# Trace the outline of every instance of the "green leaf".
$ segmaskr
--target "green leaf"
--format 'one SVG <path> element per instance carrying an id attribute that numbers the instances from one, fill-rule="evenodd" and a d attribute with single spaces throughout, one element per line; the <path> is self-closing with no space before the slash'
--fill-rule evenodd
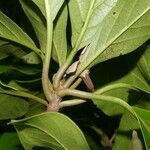
<path id="1" fill-rule="evenodd" d="M 2 86 L 2 88 L 5 88 L 13 90 L 17 90 L 18 89 L 14 86 L 7 84 L 3 83 L 5 82 L 0 81 L 0 86 Z M 12 82 L 13 82 L 13 81 L 12 80 Z"/>
<path id="2" fill-rule="evenodd" d="M 44 17 L 45 16 L 46 17 L 45 5 L 44 0 L 31 0 L 36 4 L 37 8 L 38 6 L 40 10 Z"/>
<path id="3" fill-rule="evenodd" d="M 136 51 L 125 56 L 123 56 L 119 58 L 113 59 L 109 61 L 101 63 L 100 63 L 96 69 L 93 74 L 91 73 L 93 75 L 96 81 L 95 83 L 97 87 L 98 86 L 101 85 L 101 89 L 100 87 L 97 91 L 97 93 L 102 94 L 107 94 L 111 93 L 113 97 L 114 96 L 116 95 L 119 96 L 123 95 L 128 92 L 127 91 L 131 92 L 128 90 L 136 91 L 140 90 L 146 92 L 146 93 L 150 93 L 150 88 L 149 83 L 146 79 L 141 70 L 137 65 L 137 61 L 139 65 L 139 58 L 142 58 L 145 54 L 147 51 L 146 47 L 144 46 L 143 46 Z M 100 74 L 96 75 L 96 71 L 102 72 Z M 127 95 L 119 98 L 121 98 L 126 99 Z"/>
<path id="4" fill-rule="evenodd" d="M 126 83 L 135 87 L 139 89 L 148 93 L 150 93 L 150 87 L 149 85 L 143 76 L 140 71 L 136 66 L 135 68 L 132 68 L 134 69 L 130 71 L 132 72 L 130 72 L 122 78 L 121 77 L 120 81 L 118 80 L 117 82 L 120 82 L 121 80 L 121 83 Z"/>
<path id="5" fill-rule="evenodd" d="M 129 87 L 132 88 L 136 88 L 145 92 L 150 93 L 150 87 L 149 85 L 141 73 L 139 69 L 135 66 L 131 71 L 124 75 L 120 78 L 114 81 L 107 86 L 107 87 L 111 86 L 110 87 L 114 85 L 115 84 L 122 85 L 120 84 L 125 84 Z M 99 91 L 103 90 L 101 89 L 103 88 L 99 89 Z"/>
<path id="6" fill-rule="evenodd" d="M 76 33 L 81 33 L 82 37 L 80 42 L 79 49 L 86 45 L 90 44 L 87 51 L 82 58 L 81 63 L 76 74 L 80 74 L 85 68 L 90 67 L 98 63 L 111 58 L 126 54 L 134 50 L 150 38 L 150 16 L 149 18 L 150 1 L 148 0 L 141 1 L 133 0 L 132 1 L 128 0 L 124 1 L 125 0 L 117 0 L 95 1 L 96 0 L 88 1 L 76 1 L 72 0 L 70 3 L 70 14 L 73 25 L 72 30 L 76 30 Z M 74 15 L 72 11 L 80 13 L 77 15 L 79 19 L 78 21 L 77 18 L 72 19 Z M 84 26 L 82 25 L 85 20 Z M 76 36 L 77 38 L 78 40 L 79 36 Z M 73 36 L 76 35 L 74 32 Z M 80 18 L 82 18 L 82 22 Z"/>
<path id="7" fill-rule="evenodd" d="M 136 130 L 139 129 L 139 124 L 137 119 L 132 114 L 125 110 L 122 117 L 121 118 L 118 130 L 116 134 L 115 141 L 115 143 L 113 145 L 113 150 L 133 150 L 132 147 L 132 131 L 136 129 Z M 125 146 L 122 146 L 123 145 Z"/>
<path id="8" fill-rule="evenodd" d="M 116 97 L 121 99 L 130 104 L 135 105 L 141 105 L 139 104 L 145 105 L 145 102 L 146 98 L 144 97 L 143 96 L 141 100 L 141 94 L 138 89 L 145 91 L 149 93 L 150 88 L 149 87 L 149 86 L 138 70 L 137 68 L 135 69 L 134 69 L 129 73 L 118 79 L 102 87 L 95 91 L 95 94 L 100 95 L 106 95 Z M 107 114 L 112 116 L 117 115 L 123 113 L 123 109 L 122 107 L 118 105 L 113 105 L 114 104 L 112 103 L 107 103 L 103 101 L 99 101 L 98 104 L 99 107 Z M 112 104 L 113 106 L 112 108 Z"/>
<path id="9" fill-rule="evenodd" d="M 58 61 L 60 66 L 65 62 L 67 54 L 67 44 L 66 33 L 67 21 L 68 15 L 66 3 L 63 8 L 59 10 L 61 11 L 58 13 L 58 17 L 56 19 L 54 26 L 53 44 L 53 49 L 52 54 L 53 52 L 53 58 Z"/>
<path id="10" fill-rule="evenodd" d="M 125 79 L 127 77 L 124 77 L 106 85 L 107 86 L 104 86 L 95 91 L 95 94 L 100 95 L 106 95 L 115 97 L 119 98 L 128 103 L 134 105 L 138 104 L 139 106 L 141 102 L 141 93 L 138 92 L 140 91 L 136 89 L 136 84 L 132 84 L 133 79 L 131 78 L 132 80 L 128 80 L 130 79 L 129 77 L 131 76 L 126 76 L 129 78 Z M 121 106 L 117 105 L 114 105 L 112 108 L 113 103 L 107 103 L 103 101 L 99 101 L 98 104 L 99 107 L 107 114 L 113 116 L 115 115 L 122 114 L 124 110 L 123 109 Z M 142 101 L 143 100 L 147 98 L 142 97 Z M 144 103 L 144 101 L 142 105 L 146 104 Z M 139 81 L 134 80 L 136 81 L 135 83 Z M 131 81 L 131 86 L 130 84 Z M 140 103 L 139 101 L 140 99 Z"/>
<path id="11" fill-rule="evenodd" d="M 119 132 L 119 130 L 115 138 L 115 143 L 113 145 L 113 149 L 111 150 L 133 150 L 131 146 L 132 146 L 131 139 L 131 134 L 133 133 L 129 132 Z"/>
<path id="12" fill-rule="evenodd" d="M 121 114 L 122 112 L 122 116 L 119 127 L 117 134 L 117 140 L 114 147 L 114 150 L 119 149 L 122 143 L 126 144 L 125 145 L 124 149 L 128 149 L 131 150 L 129 149 L 133 150 L 131 148 L 131 144 L 132 144 L 128 138 L 129 138 L 126 134 L 131 131 L 137 129 L 141 128 L 141 123 L 139 121 L 140 118 L 135 114 L 134 110 L 130 107 L 131 108 L 127 110 L 128 107 L 123 107 L 122 103 L 121 105 L 119 105 L 123 108 L 121 109 L 119 106 L 120 112 Z M 107 103 L 105 101 L 106 105 L 108 104 L 109 107 L 104 106 L 103 110 L 106 111 L 106 109 L 111 109 L 118 113 L 118 109 L 118 106 L 114 106 L 117 104 L 112 104 L 115 102 L 108 100 L 109 101 L 111 102 Z M 92 99 L 93 103 L 100 109 L 101 109 L 101 103 L 100 99 L 96 98 L 98 99 Z M 114 115 L 113 111 L 112 114 Z M 111 108 L 114 107 L 114 109 Z M 113 96 L 112 99 L 113 101 Z M 110 113 L 109 110 L 108 112 Z M 101 94 L 100 96 L 102 96 Z M 106 100 L 108 99 L 104 99 Z"/>
<path id="13" fill-rule="evenodd" d="M 1 45 L 0 46 L 0 60 L 7 58 L 10 54 L 11 55 L 15 56 L 19 58 L 25 55 L 26 55 L 25 51 L 24 51 L 20 48 L 16 46 L 11 45 L 11 44 L 7 42 Z"/>
<path id="14" fill-rule="evenodd" d="M 143 135 L 146 147 L 148 150 L 150 147 L 150 111 L 148 110 L 136 107 L 133 107 L 134 110 L 137 114 L 139 118 L 139 122 L 141 126 L 141 128 Z"/>
<path id="15" fill-rule="evenodd" d="M 51 1 L 50 8 L 50 9 L 52 13 L 52 19 L 54 22 L 53 40 L 53 45 L 52 56 L 54 59 L 54 60 L 58 62 L 60 66 L 65 62 L 67 53 L 67 41 L 66 36 L 67 18 L 68 18 L 67 7 L 65 3 L 61 9 L 61 7 L 64 1 L 65 0 L 54 0 L 56 1 Z M 38 23 L 34 23 L 32 17 L 30 17 L 31 23 L 33 22 L 34 24 L 35 30 L 37 27 L 39 31 L 40 30 L 41 33 L 42 34 L 38 36 L 39 40 L 41 39 L 44 44 L 46 43 L 46 28 L 45 23 L 43 26 L 43 23 L 40 23 L 42 19 L 42 18 L 40 19 L 38 15 L 37 17 L 39 18 L 35 20 L 39 20 Z M 44 16 L 46 17 L 45 15 L 45 11 L 44 0 L 38 1 L 33 0 L 33 1 L 39 8 Z M 34 15 L 34 14 L 36 15 L 34 11 L 33 13 L 30 14 Z M 44 35 L 44 37 L 42 40 L 42 36 L 41 35 Z M 46 46 L 45 44 L 44 51 Z M 59 10 L 60 8 L 60 12 Z M 57 14 L 57 18 L 56 16 Z M 55 18 L 55 22 L 54 20 Z"/>
<path id="16" fill-rule="evenodd" d="M 143 76 L 147 81 L 149 84 L 150 82 L 150 46 L 148 46 L 142 55 L 140 59 L 137 64 L 137 65 L 141 72 Z"/>
<path id="17" fill-rule="evenodd" d="M 23 116 L 28 110 L 28 102 L 27 102 L 22 98 L 17 97 L 4 94 L 0 94 L 0 120 L 11 119 L 12 119 Z"/>
<path id="18" fill-rule="evenodd" d="M 19 26 L 5 15 L 0 11 L 0 37 L 14 42 L 18 43 L 27 47 L 33 50 L 37 53 L 39 54 L 40 50 L 37 48 L 32 40 Z"/>
<path id="19" fill-rule="evenodd" d="M 42 104 L 31 101 L 29 104 L 29 109 L 27 113 L 26 112 L 25 117 L 29 117 L 32 116 L 45 112 L 46 108 L 47 107 Z"/>
<path id="20" fill-rule="evenodd" d="M 3 134 L 0 136 L 0 149 L 3 150 L 18 150 L 18 145 L 19 147 L 20 143 L 17 133 L 13 132 L 7 132 Z"/>
<path id="21" fill-rule="evenodd" d="M 22 87 L 14 81 L 12 80 L 7 84 L 3 83 L 5 82 L 0 81 L 0 86 L 2 86 L 2 88 L 5 88 L 9 90 L 14 90 L 18 91 L 16 90 L 24 91 L 28 91 L 28 90 Z"/>
<path id="22" fill-rule="evenodd" d="M 150 110 L 150 101 L 149 103 L 150 95 L 148 94 L 147 94 L 143 96 L 139 99 L 138 100 L 136 104 L 134 105 L 137 107 L 143 108 L 149 110 Z"/>
<path id="23" fill-rule="evenodd" d="M 53 10 L 51 11 L 52 15 L 51 13 L 52 19 L 53 20 L 54 20 L 56 16 L 64 1 L 65 0 L 57 0 L 53 1 L 55 0 L 50 0 L 50 10 Z M 44 0 L 32 0 L 39 8 L 44 16 L 46 17 L 45 6 Z"/>
<path id="24" fill-rule="evenodd" d="M 131 135 L 132 133 L 130 131 L 137 129 L 139 129 L 139 124 L 137 119 L 135 115 L 128 110 L 123 107 L 113 103 L 113 102 L 103 102 L 99 100 L 93 99 L 93 103 L 100 109 L 101 109 L 106 113 L 111 116 L 114 115 L 122 114 L 119 127 L 116 133 L 116 135 L 115 142 L 113 146 L 113 150 L 118 150 L 120 149 L 127 150 L 125 149 L 132 150 L 131 144 Z M 121 146 L 124 145 L 124 147 Z M 130 133 L 130 135 L 128 134 Z"/>
<path id="25" fill-rule="evenodd" d="M 26 55 L 22 57 L 23 61 L 27 63 L 28 64 L 40 64 L 41 62 L 41 61 L 37 54 L 33 52 L 31 52 Z"/>
<path id="26" fill-rule="evenodd" d="M 16 66 L 12 67 L 15 68 L 13 69 L 23 74 L 29 75 L 33 75 L 37 74 L 41 72 L 42 71 L 35 66 L 31 67 L 33 66 L 25 66 L 21 65 L 23 66 Z"/>
<path id="27" fill-rule="evenodd" d="M 72 47 L 75 47 L 76 44 L 81 32 L 83 32 L 82 39 L 80 42 L 80 48 L 84 47 L 84 46 L 89 44 L 92 38 L 96 32 L 97 28 L 97 24 L 99 24 L 110 10 L 111 10 L 112 6 L 115 5 L 115 1 L 109 0 L 108 0 L 104 3 L 110 4 L 108 5 L 104 5 L 103 2 L 105 1 L 97 0 L 89 0 L 85 1 L 81 0 L 70 0 L 69 3 L 69 13 L 71 22 L 72 32 Z M 100 10 L 102 10 L 102 8 L 106 11 L 103 11 L 102 16 Z M 84 27 L 84 31 L 82 31 L 83 29 Z"/>
<path id="28" fill-rule="evenodd" d="M 27 75 L 33 75 L 37 74 L 41 72 L 41 70 L 35 67 L 29 66 L 23 66 L 25 65 L 19 66 L 17 66 L 13 65 L 15 66 L 9 65 L 0 65 L 0 74 L 5 73 L 7 73 L 13 71 L 18 71 L 20 73 Z"/>
<path id="29" fill-rule="evenodd" d="M 4 45 L 8 43 L 9 42 L 1 39 L 0 40 L 0 46 Z"/>
<path id="30" fill-rule="evenodd" d="M 7 45 L 8 42 L 1 40 L 0 41 L 0 60 L 4 59 L 8 57 L 8 54 L 4 52 L 6 51 L 1 51 L 2 47 L 6 45 Z"/>
<path id="31" fill-rule="evenodd" d="M 29 19 L 31 23 L 38 38 L 41 50 L 44 52 L 46 48 L 46 21 L 43 15 L 40 11 L 38 7 L 31 1 L 25 0 L 20 0 L 21 5 L 25 13 Z"/>
<path id="32" fill-rule="evenodd" d="M 7 73 L 11 71 L 11 69 L 10 65 L 0 65 L 0 74 L 5 73 Z"/>
<path id="33" fill-rule="evenodd" d="M 0 60 L 7 58 L 9 55 L 4 52 L 0 51 Z"/>
<path id="34" fill-rule="evenodd" d="M 82 132 L 80 130 L 69 118 L 59 113 L 52 113 L 46 112 L 48 113 L 44 113 L 28 118 L 18 121 L 12 121 L 12 122 L 15 126 L 22 144 L 23 144 L 24 148 L 30 150 L 34 147 L 37 146 L 42 147 L 46 147 L 52 149 L 56 149 L 60 150 L 65 149 L 65 150 L 70 149 L 75 150 L 80 149 L 85 150 L 89 150 L 89 147 Z"/>
<path id="35" fill-rule="evenodd" d="M 22 58 L 20 57 L 24 57 L 22 56 L 27 55 L 27 52 L 25 50 L 18 46 L 10 43 L 8 42 L 0 46 L 0 52 L 8 56 L 11 55 L 16 57 L 20 59 Z"/>
<path id="36" fill-rule="evenodd" d="M 32 83 L 30 84 L 39 83 L 40 82 L 41 84 L 41 78 L 37 78 L 39 79 L 27 80 L 16 80 L 17 83 L 22 84 L 29 84 Z"/>
<path id="37" fill-rule="evenodd" d="M 121 115 L 122 113 L 122 119 L 121 117 L 122 123 L 120 125 L 120 129 L 126 131 L 129 129 L 135 129 L 139 128 L 139 127 L 136 117 L 130 112 L 120 105 L 115 104 L 112 102 L 107 103 L 109 102 L 107 102 L 94 99 L 92 99 L 93 103 L 100 109 L 105 113 L 110 116 Z M 122 101 L 124 101 L 128 102 L 128 98 L 126 97 L 125 101 L 123 98 Z M 120 96 L 119 98 L 121 99 Z M 127 95 L 129 95 L 128 93 Z M 122 96 L 124 96 L 123 94 Z"/>
<path id="38" fill-rule="evenodd" d="M 139 126 L 138 121 L 135 116 L 134 116 L 129 112 L 125 110 L 124 109 L 123 115 L 121 119 L 120 125 L 119 126 L 119 130 L 124 131 L 129 131 L 137 129 L 139 129 Z"/>
<path id="39" fill-rule="evenodd" d="M 94 93 L 100 95 L 102 94 L 112 96 L 117 97 L 124 100 L 124 101 L 128 102 L 129 90 L 130 89 L 121 87 L 115 88 L 115 87 L 111 89 L 109 87 L 113 86 L 112 87 L 114 86 L 112 85 L 118 85 L 120 84 L 110 84 L 108 85 L 103 87 L 99 89 Z M 118 105 L 114 105 L 113 103 L 108 103 L 101 101 L 99 101 L 98 106 L 99 108 L 100 106 L 100 109 L 108 115 L 112 116 L 120 114 L 122 114 L 124 110 L 123 109 L 122 107 Z M 112 106 L 113 104 L 113 108 Z"/>

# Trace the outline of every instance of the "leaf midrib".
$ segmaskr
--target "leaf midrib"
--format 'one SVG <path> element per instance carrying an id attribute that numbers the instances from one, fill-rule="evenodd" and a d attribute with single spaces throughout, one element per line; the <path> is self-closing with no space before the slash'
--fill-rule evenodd
<path id="1" fill-rule="evenodd" d="M 33 137 L 38 140 L 39 140 L 39 139 L 43 142 L 47 143 L 47 140 L 41 139 L 42 138 Z M 48 143 L 51 144 L 56 147 L 62 148 L 63 147 L 59 147 L 61 146 L 54 143 L 50 142 L 52 143 Z M 27 142 L 27 144 L 28 144 L 28 143 Z"/>
<path id="2" fill-rule="evenodd" d="M 67 149 L 54 135 L 50 134 L 46 131 L 40 127 L 32 124 L 33 123 L 24 123 L 27 125 L 38 129 L 42 131 L 46 134 L 47 134 L 57 142 L 57 143 L 61 145 L 64 150 L 68 150 Z"/>
<path id="3" fill-rule="evenodd" d="M 73 52 L 76 51 L 74 52 L 78 51 L 78 49 L 80 45 L 80 43 L 81 43 L 83 38 L 86 31 L 91 17 L 93 12 L 93 8 L 94 6 L 95 0 L 91 0 L 91 1 L 88 13 L 87 14 L 84 25 L 77 40 L 75 44 L 75 46 L 73 50 Z"/>
<path id="4" fill-rule="evenodd" d="M 17 38 L 17 40 L 13 39 L 15 38 L 10 38 L 8 35 L 7 37 L 2 34 L 0 34 L 0 38 L 1 37 L 7 40 L 12 41 L 16 43 L 20 44 L 26 47 L 27 47 L 35 52 L 39 55 L 40 49 L 37 48 L 35 44 L 32 40 L 28 35 L 28 34 L 25 33 L 16 23 L 11 20 L 8 21 L 13 24 L 13 25 L 17 27 L 15 27 L 17 31 L 18 33 L 19 31 L 19 35 L 21 32 L 21 37 L 23 34 L 23 38 L 26 38 L 26 42 L 23 41 L 25 40 L 19 40 L 21 39 L 17 37 L 19 36 L 12 31 L 14 30 L 9 30 L 11 29 L 7 26 L 0 20 L 0 22 L 7 30 L 8 28 L 8 30 L 11 34 L 11 36 L 13 36 Z M 6 17 L 7 19 L 11 19 L 7 17 L 7 16 L 0 12 L 2 16 Z"/>
<path id="5" fill-rule="evenodd" d="M 3 26 L 10 31 L 10 33 L 14 36 L 19 40 L 18 36 L 12 31 L 14 30 L 9 30 L 11 29 L 7 26 L 1 21 L 0 22 L 2 25 Z M 1 35 L 2 35 L 2 34 L 1 33 Z M 9 37 L 9 39 L 10 39 L 10 38 Z"/>

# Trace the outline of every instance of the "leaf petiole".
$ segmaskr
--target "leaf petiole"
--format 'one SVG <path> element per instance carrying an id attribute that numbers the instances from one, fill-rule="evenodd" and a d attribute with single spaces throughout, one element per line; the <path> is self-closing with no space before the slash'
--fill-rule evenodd
<path id="1" fill-rule="evenodd" d="M 107 102 L 111 102 L 119 105 L 126 109 L 132 114 L 136 117 L 137 120 L 137 116 L 136 114 L 130 105 L 121 99 L 116 97 L 111 96 L 101 95 L 96 94 L 82 91 L 73 89 L 65 89 L 60 91 L 59 91 L 58 95 L 62 97 L 67 95 L 71 96 L 75 96 L 81 98 L 88 99 L 92 99 L 92 100 L 94 99 L 103 101 Z"/>
<path id="2" fill-rule="evenodd" d="M 49 71 L 50 65 L 51 53 L 52 43 L 53 27 L 53 23 L 51 13 L 51 11 L 49 7 L 50 3 L 49 5 L 49 0 L 45 0 L 46 15 L 47 21 L 47 39 L 46 48 L 45 57 L 43 65 L 42 76 L 42 84 L 44 93 L 48 101 L 51 101 L 52 99 L 52 93 L 51 95 L 52 89 L 52 85 L 49 79 Z"/>
<path id="3" fill-rule="evenodd" d="M 75 89 L 82 81 L 81 77 L 80 79 L 79 77 L 70 87 L 70 89 Z"/>
<path id="4" fill-rule="evenodd" d="M 114 89 L 124 88 L 129 89 L 131 89 L 137 91 L 139 90 L 135 87 L 129 84 L 123 83 L 116 83 L 114 84 L 113 84 L 103 87 L 96 91 L 94 92 L 97 94 L 102 94 Z"/>
<path id="5" fill-rule="evenodd" d="M 8 90 L 10 91 L 6 90 L 0 89 L 0 93 L 5 94 L 16 96 L 21 97 L 28 98 L 40 103 L 45 105 L 46 107 L 48 105 L 47 101 L 36 96 L 25 92 L 20 91 Z"/>
<path id="6" fill-rule="evenodd" d="M 95 0 L 91 0 L 91 2 L 87 17 L 81 32 L 77 41 L 74 48 L 73 49 L 69 55 L 67 59 L 65 64 L 60 67 L 60 68 L 55 76 L 54 81 L 54 87 L 56 90 L 59 86 L 60 81 L 65 72 L 71 63 L 73 59 L 73 58 L 77 52 L 80 46 L 80 44 L 82 40 L 88 25 L 91 15 L 93 11 L 93 7 L 95 2 Z"/>
<path id="7" fill-rule="evenodd" d="M 81 104 L 86 102 L 86 100 L 80 99 L 74 99 L 70 100 L 67 100 L 60 102 L 59 106 L 60 104 L 60 108 L 65 107 L 77 105 Z"/>

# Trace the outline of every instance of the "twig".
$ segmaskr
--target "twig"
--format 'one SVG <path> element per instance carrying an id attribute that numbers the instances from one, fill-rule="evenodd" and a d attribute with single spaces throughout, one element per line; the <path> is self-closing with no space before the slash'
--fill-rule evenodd
<path id="1" fill-rule="evenodd" d="M 78 105 L 86 102 L 86 100 L 80 99 L 74 99 L 72 100 L 67 100 L 63 101 L 59 104 L 60 106 L 60 108 L 65 107 Z"/>

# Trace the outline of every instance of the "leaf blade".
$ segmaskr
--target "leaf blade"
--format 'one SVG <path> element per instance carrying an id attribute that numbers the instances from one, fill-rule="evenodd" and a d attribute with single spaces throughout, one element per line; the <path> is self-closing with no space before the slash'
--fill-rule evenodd
<path id="1" fill-rule="evenodd" d="M 54 145 L 58 145 L 62 148 L 60 149 L 76 149 L 81 148 L 87 150 L 89 149 L 88 145 L 82 133 L 78 127 L 67 117 L 61 114 L 57 113 L 43 113 L 39 115 L 36 115 L 32 117 L 18 121 L 12 121 L 12 122 L 16 127 L 18 130 L 17 124 L 23 123 L 26 127 L 27 129 L 27 127 L 41 131 L 45 133 L 48 137 L 53 139 L 53 147 Z M 33 146 L 31 142 L 30 144 L 24 145 L 26 148 L 26 146 L 31 147 Z M 44 145 L 50 148 L 52 148 L 52 145 Z M 70 134 L 70 131 L 74 131 L 74 135 Z M 38 143 L 41 143 L 40 139 Z M 35 138 L 36 137 L 33 137 L 33 141 Z M 22 145 L 24 142 L 25 141 L 22 141 Z M 63 124 L 63 128 L 62 130 L 62 126 Z M 32 131 L 31 129 L 30 133 Z M 44 138 L 45 137 L 41 138 L 44 139 Z M 60 123 L 61 122 L 63 123 Z M 19 135 L 19 132 L 18 133 Z"/>
<path id="2" fill-rule="evenodd" d="M 137 107 L 133 107 L 134 110 L 137 114 L 139 118 L 139 123 L 141 127 L 142 132 L 144 139 L 146 148 L 149 149 L 150 147 L 150 111 L 148 110 Z"/>
<path id="3" fill-rule="evenodd" d="M 131 38 L 130 40 L 130 44 L 127 48 L 127 45 L 120 45 L 120 50 L 123 46 L 123 51 L 115 50 L 116 46 L 115 46 L 113 54 L 114 55 L 111 54 L 109 58 L 115 57 L 121 54 L 125 54 L 132 51 L 139 46 L 144 42 L 149 39 L 149 32 L 144 32 L 150 30 L 149 19 L 149 11 L 150 7 L 149 1 L 145 0 L 144 2 L 134 0 L 134 2 L 133 0 L 131 5 L 131 3 L 127 1 L 117 0 L 118 1 L 113 1 L 113 3 L 111 9 L 109 9 L 107 13 L 97 26 L 97 29 L 95 34 L 92 38 L 88 38 L 92 41 L 90 41 L 90 45 L 88 50 L 84 55 L 78 70 L 77 74 L 79 74 L 86 68 L 90 66 L 90 67 L 96 64 L 97 62 L 98 61 L 94 62 L 97 58 L 100 55 L 106 51 L 108 51 L 99 61 L 99 62 L 109 59 L 107 58 L 103 59 L 105 55 L 106 56 L 108 52 L 111 52 L 111 48 L 108 48 L 117 42 L 118 44 L 120 39 L 129 39 L 131 33 L 132 33 L 133 38 L 138 32 L 139 34 L 139 38 L 135 43 L 131 44 Z M 131 30 L 134 26 L 135 28 L 141 25 L 142 24 L 143 24 L 143 28 L 141 31 L 137 30 L 134 33 L 128 31 Z M 140 11 L 135 11 L 140 8 Z M 97 15 L 98 16 L 100 15 L 100 11 Z M 103 10 L 103 8 L 101 5 L 101 10 Z M 129 11 L 131 13 L 126 13 Z M 79 42 L 82 43 L 82 41 Z M 126 33 L 129 32 L 128 34 Z M 142 39 L 140 38 L 143 37 Z"/>
<path id="4" fill-rule="evenodd" d="M 24 0 L 20 0 L 20 3 L 24 11 L 31 23 L 34 28 L 34 30 L 38 38 L 41 50 L 44 52 L 46 48 L 46 21 L 44 17 L 36 5 L 31 1 Z"/>
<path id="5" fill-rule="evenodd" d="M 0 37 L 14 42 L 18 43 L 27 47 L 33 50 L 37 53 L 39 54 L 40 50 L 37 48 L 32 40 L 19 26 L 5 15 L 0 11 Z"/>
<path id="6" fill-rule="evenodd" d="M 5 132 L 5 133 L 1 135 L 0 140 L 0 149 L 7 150 L 5 149 L 17 150 L 18 149 L 17 145 L 18 147 L 20 144 L 19 137 L 18 139 L 17 133 L 13 132 Z"/>
<path id="7" fill-rule="evenodd" d="M 53 35 L 53 43 L 52 56 L 54 60 L 58 62 L 60 66 L 65 62 L 67 54 L 67 44 L 66 33 L 67 21 L 68 15 L 66 3 L 64 3 L 64 0 L 58 1 L 58 0 L 56 1 L 51 1 L 50 4 L 50 10 L 52 10 L 52 15 L 51 13 L 52 20 L 54 24 Z M 44 0 L 38 1 L 33 0 L 34 3 L 38 6 L 42 13 L 45 18 L 46 18 L 45 11 Z M 46 36 L 46 27 L 44 26 L 41 31 L 41 34 L 45 33 Z M 41 24 L 40 26 L 37 28 L 41 28 Z M 37 26 L 37 24 L 34 25 Z M 39 36 L 40 38 L 42 37 L 40 36 Z M 44 43 L 46 43 L 45 41 Z M 45 39 L 46 41 L 46 38 Z M 45 46 L 46 48 L 46 45 Z"/>
<path id="8" fill-rule="evenodd" d="M 67 54 L 67 39 L 66 35 L 67 23 L 68 16 L 67 5 L 65 4 L 60 13 L 58 18 L 55 19 L 58 19 L 54 22 L 57 22 L 53 25 L 55 26 L 54 29 L 53 44 L 53 51 L 52 49 L 53 56 L 56 55 L 56 59 L 58 62 L 60 66 L 65 62 Z"/>
<path id="9" fill-rule="evenodd" d="M 49 6 L 52 11 L 53 9 L 52 14 L 52 20 L 54 20 L 56 16 L 64 1 L 65 0 L 56 0 L 54 1 L 50 1 L 50 4 L 52 5 Z M 45 7 L 44 0 L 32 0 L 39 8 L 44 16 L 46 17 Z"/>
<path id="10" fill-rule="evenodd" d="M 0 102 L 0 120 L 11 119 L 12 119 L 23 116 L 28 110 L 28 106 L 29 106 L 27 102 L 24 99 L 13 96 L 8 95 L 4 94 L 0 94 L 1 97 Z"/>

